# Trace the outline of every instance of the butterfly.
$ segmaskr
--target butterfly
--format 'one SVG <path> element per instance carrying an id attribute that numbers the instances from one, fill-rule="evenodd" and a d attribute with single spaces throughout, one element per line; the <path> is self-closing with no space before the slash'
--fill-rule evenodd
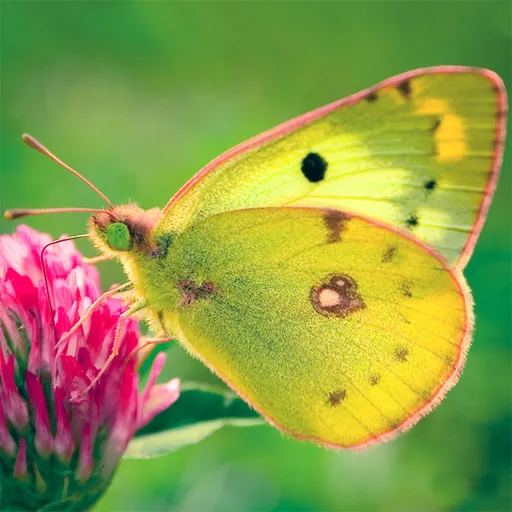
<path id="1" fill-rule="evenodd" d="M 126 317 L 137 314 L 146 319 L 157 337 L 147 343 L 177 339 L 273 425 L 292 436 L 335 448 L 355 448 L 386 440 L 407 429 L 436 406 L 459 378 L 470 343 L 473 325 L 472 297 L 462 272 L 471 255 L 490 205 L 502 160 L 507 103 L 503 81 L 490 70 L 445 66 L 411 71 L 296 118 L 239 145 L 209 163 L 161 209 L 142 210 L 135 204 L 113 205 L 108 198 L 29 135 L 24 140 L 83 179 L 107 201 L 108 209 L 91 210 L 87 234 L 101 254 L 96 260 L 115 258 L 123 264 L 129 282 L 102 295 L 60 342 L 68 340 L 106 296 L 129 294 L 130 307 L 121 317 L 116 334 L 117 341 Z M 5 217 L 14 218 L 36 213 L 85 209 L 10 210 Z M 115 349 L 92 386 L 117 354 Z"/>

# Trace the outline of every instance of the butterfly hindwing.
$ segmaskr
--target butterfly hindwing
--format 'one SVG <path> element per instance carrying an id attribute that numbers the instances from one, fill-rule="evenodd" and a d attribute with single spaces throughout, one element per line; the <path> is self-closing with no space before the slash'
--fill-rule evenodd
<path id="1" fill-rule="evenodd" d="M 436 249 L 452 265 L 463 267 L 469 258 L 484 220 L 494 188 L 501 160 L 505 125 L 506 100 L 501 80 L 490 71 L 456 67 L 442 67 L 414 71 L 391 79 L 363 92 L 304 115 L 240 145 L 211 162 L 172 199 L 165 209 L 160 229 L 180 232 L 201 218 L 232 209 L 291 205 L 324 207 L 356 212 L 407 230 Z"/>
<path id="2" fill-rule="evenodd" d="M 297 437 L 307 438 L 326 445 L 349 447 L 377 441 L 409 427 L 439 401 L 460 372 L 469 342 L 472 319 L 470 300 L 462 277 L 451 272 L 434 253 L 409 236 L 357 216 L 350 217 L 337 211 L 312 208 L 266 208 L 226 212 L 199 221 L 171 244 L 164 267 L 150 269 L 159 274 L 146 276 L 153 290 L 148 294 L 155 310 L 162 310 L 161 319 L 168 331 L 176 334 L 192 354 L 200 358 L 269 420 Z"/>

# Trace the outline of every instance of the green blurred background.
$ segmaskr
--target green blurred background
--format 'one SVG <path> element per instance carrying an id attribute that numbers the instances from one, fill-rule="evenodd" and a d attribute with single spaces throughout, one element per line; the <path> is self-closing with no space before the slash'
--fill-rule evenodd
<path id="1" fill-rule="evenodd" d="M 21 143 L 20 134 L 28 131 L 89 178 L 117 203 L 135 199 L 144 207 L 163 206 L 174 192 L 210 159 L 236 143 L 293 116 L 349 94 L 396 73 L 423 66 L 453 64 L 488 67 L 499 73 L 511 89 L 511 5 L 509 1 L 397 2 L 109 2 L 10 2 L 2 4 L 1 31 L 1 210 L 14 207 L 103 206 L 102 201 L 74 177 Z M 94 510 L 181 510 L 185 511 L 264 510 L 316 511 L 325 510 L 511 510 L 511 165 L 509 138 L 503 172 L 489 218 L 466 274 L 475 297 L 477 321 L 475 338 L 462 379 L 438 409 L 398 440 L 361 452 L 333 452 L 285 438 L 270 427 L 226 428 L 199 444 L 156 460 L 122 461 L 110 490 Z M 84 233 L 85 214 L 32 218 L 29 224 L 54 235 Z M 208 371 L 175 346 L 166 372 L 188 379 L 213 380 Z M 101 266 L 104 287 L 124 279 L 119 266 L 107 262 Z M 11 232 L 15 226 L 2 221 L 1 232 Z M 86 242 L 79 247 L 92 256 Z"/>

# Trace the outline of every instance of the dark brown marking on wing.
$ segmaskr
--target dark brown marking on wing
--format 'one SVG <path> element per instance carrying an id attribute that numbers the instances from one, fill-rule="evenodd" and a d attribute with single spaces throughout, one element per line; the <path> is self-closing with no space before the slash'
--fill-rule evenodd
<path id="1" fill-rule="evenodd" d="M 337 274 L 329 276 L 320 284 L 312 288 L 310 294 L 310 299 L 315 311 L 324 316 L 343 318 L 354 312 L 366 308 L 365 304 L 358 290 L 358 285 L 354 279 L 346 274 Z"/>
<path id="2" fill-rule="evenodd" d="M 372 374 L 369 379 L 370 385 L 373 386 L 374 386 L 380 383 L 381 379 L 381 376 L 378 374 Z"/>
<path id="3" fill-rule="evenodd" d="M 376 92 L 375 91 L 371 91 L 366 97 L 366 100 L 371 103 L 373 103 L 377 101 L 378 100 L 378 96 Z"/>
<path id="4" fill-rule="evenodd" d="M 328 404 L 332 406 L 330 407 L 335 407 L 341 404 L 346 398 L 347 394 L 346 390 L 340 389 L 339 389 L 329 393 L 328 398 Z"/>
<path id="5" fill-rule="evenodd" d="M 406 281 L 407 282 L 403 282 L 401 286 L 402 295 L 408 298 L 412 298 L 413 296 L 412 290 L 412 286 L 410 282 Z"/>
<path id="6" fill-rule="evenodd" d="M 341 212 L 337 211 L 330 211 L 324 215 L 323 219 L 326 227 L 328 231 L 327 243 L 336 243 L 341 241 L 341 236 L 342 232 L 346 230 L 346 224 L 350 218 Z"/>
<path id="7" fill-rule="evenodd" d="M 208 281 L 199 284 L 191 280 L 187 279 L 178 283 L 178 287 L 181 293 L 181 305 L 187 307 L 192 305 L 199 300 L 208 299 L 216 290 L 215 286 L 212 282 Z"/>
<path id="8" fill-rule="evenodd" d="M 397 89 L 402 95 L 405 99 L 410 100 L 412 95 L 412 91 L 411 84 L 410 80 L 405 80 L 395 87 L 397 88 Z"/>
<path id="9" fill-rule="evenodd" d="M 386 250 L 382 257 L 381 262 L 386 263 L 392 262 L 396 254 L 397 250 L 398 249 L 394 246 L 389 246 Z"/>
<path id="10" fill-rule="evenodd" d="M 395 355 L 396 360 L 399 362 L 407 362 L 409 354 L 409 350 L 407 348 L 403 347 L 398 347 L 395 351 L 394 355 Z"/>

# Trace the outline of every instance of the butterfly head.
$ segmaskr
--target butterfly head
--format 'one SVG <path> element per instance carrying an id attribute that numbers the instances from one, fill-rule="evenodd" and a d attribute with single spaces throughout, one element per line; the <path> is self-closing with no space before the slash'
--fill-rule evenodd
<path id="1" fill-rule="evenodd" d="M 135 204 L 131 203 L 125 205 L 115 206 L 109 209 L 97 213 L 90 218 L 88 228 L 89 234 L 94 243 L 102 252 L 115 253 L 124 253 L 134 251 L 147 253 L 154 256 L 158 256 L 159 248 L 153 238 L 153 231 L 161 216 L 161 211 L 157 208 L 144 210 Z"/>
<path id="2" fill-rule="evenodd" d="M 127 251 L 131 249 L 133 245 L 133 237 L 130 232 L 128 226 L 124 223 L 120 222 L 116 222 L 111 224 L 107 227 L 106 234 L 106 240 L 110 248 L 114 250 Z"/>

